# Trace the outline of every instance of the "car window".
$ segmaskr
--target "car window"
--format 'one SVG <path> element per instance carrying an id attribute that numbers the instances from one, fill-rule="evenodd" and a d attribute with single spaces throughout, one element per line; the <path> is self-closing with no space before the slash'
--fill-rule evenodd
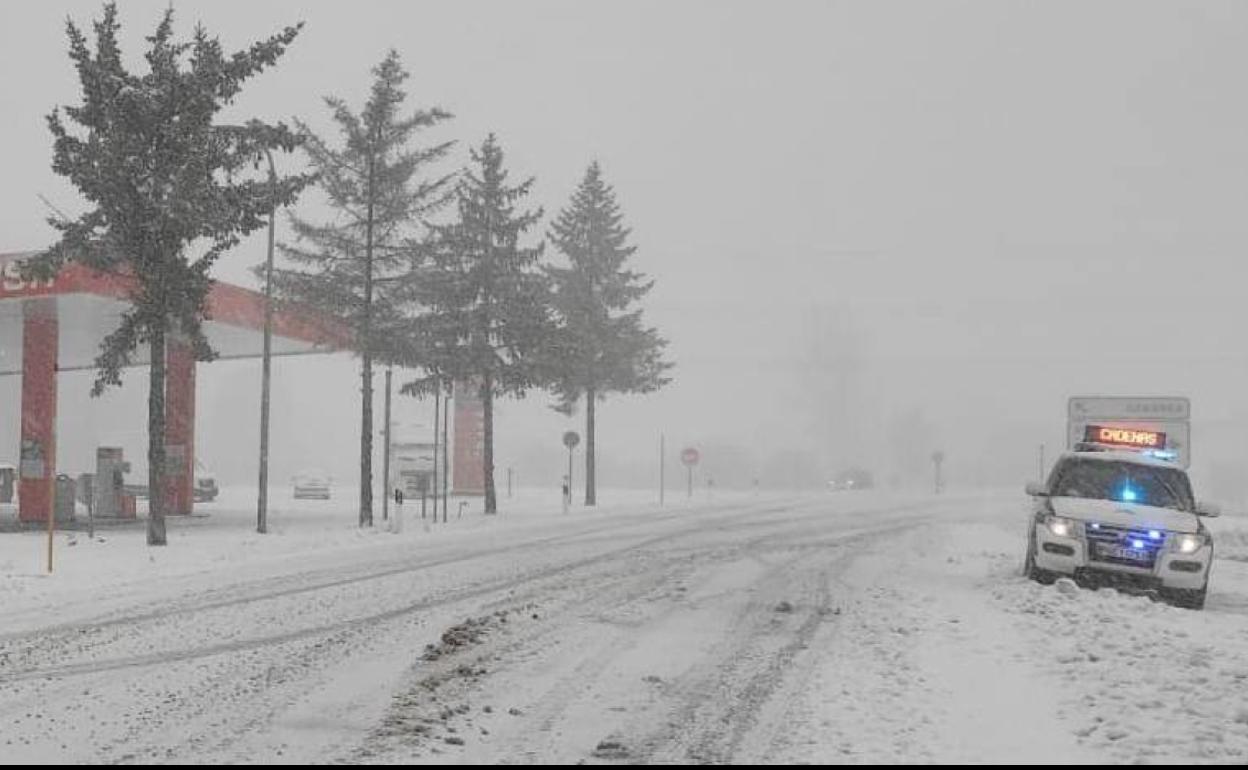
<path id="1" fill-rule="evenodd" d="M 1125 462 L 1079 459 L 1064 461 L 1055 471 L 1050 487 L 1051 495 L 1062 497 L 1110 500 L 1170 508 L 1188 512 L 1194 511 L 1194 501 L 1187 475 L 1182 470 Z"/>

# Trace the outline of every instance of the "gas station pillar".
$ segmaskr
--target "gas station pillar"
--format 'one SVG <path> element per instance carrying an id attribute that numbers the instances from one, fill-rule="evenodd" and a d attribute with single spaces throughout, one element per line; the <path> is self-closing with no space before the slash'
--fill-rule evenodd
<path id="1" fill-rule="evenodd" d="M 57 367 L 59 326 L 55 299 L 28 300 L 23 303 L 23 347 L 21 413 L 21 442 L 19 456 L 19 520 L 25 523 L 46 522 L 53 511 L 56 468 Z"/>

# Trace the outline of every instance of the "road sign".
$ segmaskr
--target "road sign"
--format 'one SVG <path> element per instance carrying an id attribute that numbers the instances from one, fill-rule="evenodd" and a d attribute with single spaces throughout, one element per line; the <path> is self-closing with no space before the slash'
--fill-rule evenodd
<path id="1" fill-rule="evenodd" d="M 1099 418 L 1150 421 L 1186 421 L 1190 419 L 1190 399 L 1183 397 L 1071 397 L 1068 403 L 1068 416 L 1072 421 L 1088 418 Z"/>
<path id="2" fill-rule="evenodd" d="M 683 450 L 681 454 L 681 462 L 687 466 L 693 466 L 699 463 L 700 457 L 699 451 L 695 448 L 690 447 Z"/>
<path id="3" fill-rule="evenodd" d="M 579 434 L 574 431 L 568 431 L 563 434 L 563 442 L 566 447 L 570 449 L 574 448 L 579 444 L 580 440 Z"/>
<path id="4" fill-rule="evenodd" d="M 1184 397 L 1071 397 L 1068 403 L 1068 447 L 1073 448 L 1077 443 L 1089 441 L 1089 430 L 1119 429 L 1140 434 L 1151 433 L 1164 437 L 1164 449 L 1175 453 L 1177 463 L 1183 467 L 1190 467 L 1191 455 L 1190 400 Z"/>

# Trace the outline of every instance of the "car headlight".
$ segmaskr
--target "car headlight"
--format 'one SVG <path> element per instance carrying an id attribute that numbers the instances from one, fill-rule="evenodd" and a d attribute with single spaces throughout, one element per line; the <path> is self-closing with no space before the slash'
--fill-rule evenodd
<path id="1" fill-rule="evenodd" d="M 1051 533 L 1056 536 L 1070 538 L 1076 536 L 1077 528 L 1077 522 L 1071 519 L 1054 516 L 1048 516 L 1045 521 L 1046 525 Z"/>
<path id="2" fill-rule="evenodd" d="M 1207 536 L 1199 533 L 1197 534 L 1181 534 L 1176 536 L 1173 543 L 1174 550 L 1182 554 L 1191 554 L 1201 549 L 1207 542 Z"/>

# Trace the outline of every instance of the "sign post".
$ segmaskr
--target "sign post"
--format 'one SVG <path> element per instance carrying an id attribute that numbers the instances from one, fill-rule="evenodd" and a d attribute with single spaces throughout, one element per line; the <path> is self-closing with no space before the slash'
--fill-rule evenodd
<path id="1" fill-rule="evenodd" d="M 665 434 L 661 433 L 660 438 L 659 467 L 659 504 L 661 508 L 664 505 L 665 501 Z"/>
<path id="2" fill-rule="evenodd" d="M 56 488 L 54 485 L 53 505 L 48 512 L 47 519 L 47 573 L 53 574 L 53 555 L 54 543 L 55 521 L 56 516 L 55 493 Z"/>
<path id="3" fill-rule="evenodd" d="M 687 497 L 692 499 L 693 477 L 693 468 L 697 465 L 700 460 L 700 453 L 696 448 L 688 447 L 681 452 L 681 461 L 687 468 L 688 479 L 687 480 Z"/>
<path id="4" fill-rule="evenodd" d="M 940 494 L 943 490 L 942 465 L 945 458 L 943 451 L 936 450 L 932 455 L 932 461 L 934 466 L 935 484 L 935 490 L 936 494 Z"/>
<path id="5" fill-rule="evenodd" d="M 573 451 L 580 441 L 580 437 L 578 433 L 574 431 L 568 431 L 563 434 L 562 440 L 568 451 L 568 471 L 563 491 L 565 513 L 568 508 L 572 497 L 573 469 Z"/>

